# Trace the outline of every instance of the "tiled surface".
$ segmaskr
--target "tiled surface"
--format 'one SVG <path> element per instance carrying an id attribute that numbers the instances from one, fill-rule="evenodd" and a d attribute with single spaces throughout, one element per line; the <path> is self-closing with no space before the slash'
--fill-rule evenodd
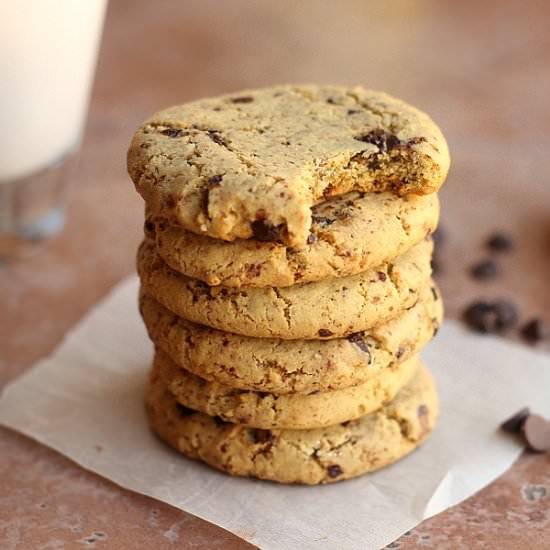
<path id="1" fill-rule="evenodd" d="M 476 297 L 511 297 L 520 305 L 522 318 L 550 312 L 550 166 L 547 153 L 550 147 L 550 70 L 549 4 L 545 2 L 398 0 L 387 2 L 305 0 L 301 2 L 281 1 L 184 2 L 112 0 L 79 174 L 72 191 L 68 227 L 62 235 L 41 247 L 31 258 L 0 268 L 0 386 L 9 381 L 55 347 L 67 330 L 116 282 L 131 272 L 141 229 L 142 204 L 125 174 L 125 149 L 135 126 L 155 108 L 199 96 L 276 82 L 307 81 L 356 83 L 387 90 L 427 109 L 442 126 L 453 152 L 453 169 L 443 192 L 443 222 L 449 235 L 443 253 L 445 271 L 438 279 L 445 295 L 448 316 L 457 317 L 464 305 Z M 83 470 L 51 451 L 12 432 L 0 429 L 0 549 L 79 548 L 243 548 L 248 545 L 224 531 L 167 506 L 123 490 Z M 394 544 L 394 548 L 500 548 L 550 548 L 550 457 L 525 454 L 507 474 L 468 501 L 426 522 Z M 483 241 L 493 229 L 506 229 L 516 237 L 516 251 L 501 258 L 503 274 L 495 283 L 472 282 L 467 273 L 469 264 L 484 257 Z"/>

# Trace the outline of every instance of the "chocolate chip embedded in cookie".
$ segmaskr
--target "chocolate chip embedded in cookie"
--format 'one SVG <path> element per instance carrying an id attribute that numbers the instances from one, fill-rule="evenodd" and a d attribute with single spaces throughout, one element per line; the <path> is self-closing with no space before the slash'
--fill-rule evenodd
<path id="1" fill-rule="evenodd" d="M 292 247 L 305 247 L 311 224 L 311 207 L 327 198 L 355 191 L 373 192 L 390 191 L 400 194 L 428 194 L 437 191 L 445 179 L 449 166 L 449 156 L 446 143 L 439 129 L 427 115 L 407 104 L 386 94 L 363 89 L 332 86 L 276 86 L 232 95 L 200 100 L 164 110 L 155 114 L 138 129 L 128 150 L 128 171 L 137 189 L 156 215 L 162 215 L 192 232 L 230 241 L 238 238 L 277 241 Z M 223 178 L 214 188 L 208 184 L 214 176 Z M 246 97 L 247 101 L 235 101 L 235 97 Z"/>

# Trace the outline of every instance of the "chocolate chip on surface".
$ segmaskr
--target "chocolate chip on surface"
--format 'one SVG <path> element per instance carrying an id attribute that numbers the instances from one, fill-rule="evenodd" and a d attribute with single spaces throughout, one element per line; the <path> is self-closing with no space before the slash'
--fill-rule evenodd
<path id="1" fill-rule="evenodd" d="M 250 103 L 254 101 L 254 98 L 250 96 L 240 96 L 242 97 L 238 97 L 232 98 L 230 100 L 231 102 L 237 104 L 243 104 Z"/>
<path id="2" fill-rule="evenodd" d="M 497 276 L 499 272 L 497 264 L 493 260 L 489 259 L 488 260 L 484 260 L 472 266 L 470 272 L 471 276 L 475 278 L 480 280 L 484 280 L 493 278 Z"/>
<path id="3" fill-rule="evenodd" d="M 223 175 L 215 175 L 211 177 L 210 177 L 207 182 L 210 187 L 218 187 L 220 186 L 223 179 Z"/>
<path id="4" fill-rule="evenodd" d="M 511 250 L 513 247 L 513 242 L 512 238 L 508 235 L 504 233 L 495 233 L 491 235 L 487 241 L 487 247 L 491 250 L 497 252 L 502 252 Z"/>
<path id="5" fill-rule="evenodd" d="M 248 430 L 248 432 L 250 438 L 253 443 L 274 443 L 276 440 L 276 436 L 269 430 L 262 429 L 256 428 L 252 428 Z"/>
<path id="6" fill-rule="evenodd" d="M 328 337 L 333 335 L 333 332 L 328 329 L 322 328 L 320 330 L 319 328 L 318 335 L 321 337 Z"/>
<path id="7" fill-rule="evenodd" d="M 377 273 L 378 279 L 383 282 L 386 281 L 387 277 L 386 273 L 380 271 L 378 272 Z"/>
<path id="8" fill-rule="evenodd" d="M 401 142 L 397 136 L 388 133 L 384 130 L 379 128 L 380 129 L 374 129 L 367 133 L 356 136 L 353 139 L 374 145 L 378 148 L 379 152 L 385 152 L 398 146 Z"/>
<path id="9" fill-rule="evenodd" d="M 530 414 L 529 408 L 525 407 L 517 412 L 512 416 L 503 422 L 500 427 L 502 430 L 508 433 L 520 433 L 523 425 L 525 421 Z"/>
<path id="10" fill-rule="evenodd" d="M 185 417 L 195 413 L 196 411 L 185 406 L 180 403 L 176 403 L 176 406 L 181 416 Z"/>
<path id="11" fill-rule="evenodd" d="M 186 134 L 183 129 L 179 128 L 167 128 L 159 132 L 163 135 L 172 138 L 178 138 L 183 136 L 186 135 Z"/>
<path id="12" fill-rule="evenodd" d="M 286 226 L 282 224 L 274 226 L 264 220 L 260 219 L 252 222 L 252 229 L 254 238 L 261 241 L 280 241 L 286 232 Z"/>
<path id="13" fill-rule="evenodd" d="M 338 477 L 343 474 L 343 470 L 342 469 L 339 465 L 334 464 L 327 467 L 327 472 L 329 476 L 330 477 L 334 479 L 334 478 Z"/>
<path id="14" fill-rule="evenodd" d="M 328 226 L 332 224 L 336 221 L 335 219 L 331 219 L 325 216 L 312 216 L 312 223 L 316 224 L 317 225 L 321 228 L 327 227 Z"/>
<path id="15" fill-rule="evenodd" d="M 347 337 L 348 341 L 349 341 L 359 347 L 360 350 L 368 354 L 369 356 L 369 364 L 371 359 L 370 355 L 370 348 L 359 333 L 354 333 Z"/>
<path id="16" fill-rule="evenodd" d="M 521 329 L 521 334 L 523 338 L 530 342 L 535 343 L 540 341 L 550 336 L 550 331 L 548 328 L 540 318 L 534 318 L 526 323 Z"/>
<path id="17" fill-rule="evenodd" d="M 208 137 L 215 143 L 222 146 L 227 146 L 226 142 L 225 142 L 221 136 L 220 132 L 217 130 L 208 130 L 207 133 Z"/>
<path id="18" fill-rule="evenodd" d="M 311 233 L 308 236 L 307 240 L 307 244 L 313 244 L 317 241 L 317 237 L 315 234 Z"/>
<path id="19" fill-rule="evenodd" d="M 484 302 L 476 302 L 467 307 L 464 313 L 464 319 L 470 328 L 483 333 L 500 333 L 514 326 L 517 322 L 518 316 L 516 307 L 508 301 L 500 300 L 492 303 Z"/>
<path id="20" fill-rule="evenodd" d="M 525 420 L 523 424 L 522 431 L 525 437 L 528 447 L 535 452 L 545 452 L 550 451 L 550 421 L 539 415 L 529 415 Z"/>

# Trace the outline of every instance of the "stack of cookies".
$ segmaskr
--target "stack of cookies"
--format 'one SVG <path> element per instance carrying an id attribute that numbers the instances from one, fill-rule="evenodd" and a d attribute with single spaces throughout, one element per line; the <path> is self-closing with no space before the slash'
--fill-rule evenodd
<path id="1" fill-rule="evenodd" d="M 138 251 L 138 270 L 141 281 L 140 310 L 156 350 L 146 395 L 147 414 L 154 432 L 179 451 L 229 473 L 288 483 L 318 484 L 350 478 L 394 462 L 420 445 L 429 436 L 437 417 L 438 403 L 435 385 L 418 354 L 435 334 L 442 318 L 442 301 L 431 277 L 432 234 L 439 220 L 438 191 L 449 168 L 448 150 L 441 132 L 426 114 L 386 94 L 358 88 L 327 86 L 278 86 L 184 104 L 157 113 L 137 130 L 128 153 L 129 174 L 146 203 L 145 238 Z"/>

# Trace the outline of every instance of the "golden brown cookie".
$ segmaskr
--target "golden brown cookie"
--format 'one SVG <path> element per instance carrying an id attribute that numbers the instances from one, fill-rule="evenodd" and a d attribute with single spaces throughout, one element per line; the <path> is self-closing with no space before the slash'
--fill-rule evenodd
<path id="1" fill-rule="evenodd" d="M 164 352 L 157 350 L 153 363 L 153 371 L 161 377 L 165 385 L 180 404 L 197 411 L 220 418 L 225 421 L 263 429 L 307 429 L 329 426 L 358 418 L 376 410 L 393 399 L 398 392 L 411 380 L 420 365 L 419 357 L 415 356 L 403 362 L 396 362 L 365 383 L 348 388 L 326 392 L 298 393 L 279 395 L 270 393 L 236 389 L 216 382 L 209 382 L 177 366 Z"/>
<path id="2" fill-rule="evenodd" d="M 238 289 L 218 286 L 210 287 L 201 281 L 180 274 L 168 267 L 156 252 L 154 244 L 148 241 L 143 242 L 138 252 L 137 266 L 142 285 L 145 291 L 173 313 L 188 320 L 225 331 L 248 336 L 290 339 L 312 339 L 341 337 L 371 328 L 388 320 L 415 304 L 422 289 L 427 287 L 430 281 L 432 244 L 431 240 L 424 240 L 401 256 L 368 271 L 352 276 L 280 288 L 274 287 Z"/>
<path id="3" fill-rule="evenodd" d="M 212 285 L 235 287 L 289 286 L 294 284 L 352 275 L 377 266 L 405 252 L 435 230 L 439 216 L 439 203 L 437 195 L 399 197 L 390 192 L 363 194 L 354 192 L 329 199 L 315 206 L 312 211 L 312 224 L 306 246 L 298 250 L 275 242 L 264 242 L 252 239 L 241 239 L 229 242 L 198 235 L 150 214 L 145 224 L 146 234 L 155 240 L 158 253 L 174 270 Z"/>
<path id="4" fill-rule="evenodd" d="M 423 290 L 419 300 L 414 306 L 388 322 L 361 333 L 355 333 L 345 338 L 326 340 L 287 340 L 264 338 L 253 338 L 224 332 L 190 322 L 178 317 L 143 292 L 140 296 L 140 310 L 150 337 L 155 345 L 167 353 L 174 362 L 206 380 L 246 390 L 266 391 L 281 394 L 288 393 L 336 390 L 360 384 L 375 376 L 394 362 L 404 360 L 421 350 L 437 331 L 443 316 L 442 302 L 437 288 L 433 285 Z"/>
<path id="5" fill-rule="evenodd" d="M 438 127 L 426 114 L 407 104 L 384 93 L 355 87 L 297 85 L 272 87 L 201 100 L 169 108 L 155 114 L 138 129 L 128 151 L 128 171 L 138 190 L 155 214 L 161 214 L 192 232 L 230 241 L 240 237 L 283 242 L 289 246 L 300 247 L 306 244 L 311 224 L 311 207 L 325 199 L 352 191 L 374 192 L 390 190 L 399 194 L 429 194 L 437 191 L 445 179 L 450 163 L 446 142 Z"/>
<path id="6" fill-rule="evenodd" d="M 413 450 L 427 438 L 433 429 L 438 413 L 438 400 L 435 385 L 429 373 L 423 366 L 413 379 L 390 404 L 362 418 L 333 426 L 308 430 L 264 430 L 233 424 L 181 406 L 167 389 L 158 375 L 152 374 L 146 395 L 146 405 L 148 417 L 153 430 L 172 447 L 191 458 L 199 459 L 216 468 L 233 475 L 248 476 L 285 483 L 317 484 L 334 482 L 350 478 L 381 468 L 398 460 Z"/>

